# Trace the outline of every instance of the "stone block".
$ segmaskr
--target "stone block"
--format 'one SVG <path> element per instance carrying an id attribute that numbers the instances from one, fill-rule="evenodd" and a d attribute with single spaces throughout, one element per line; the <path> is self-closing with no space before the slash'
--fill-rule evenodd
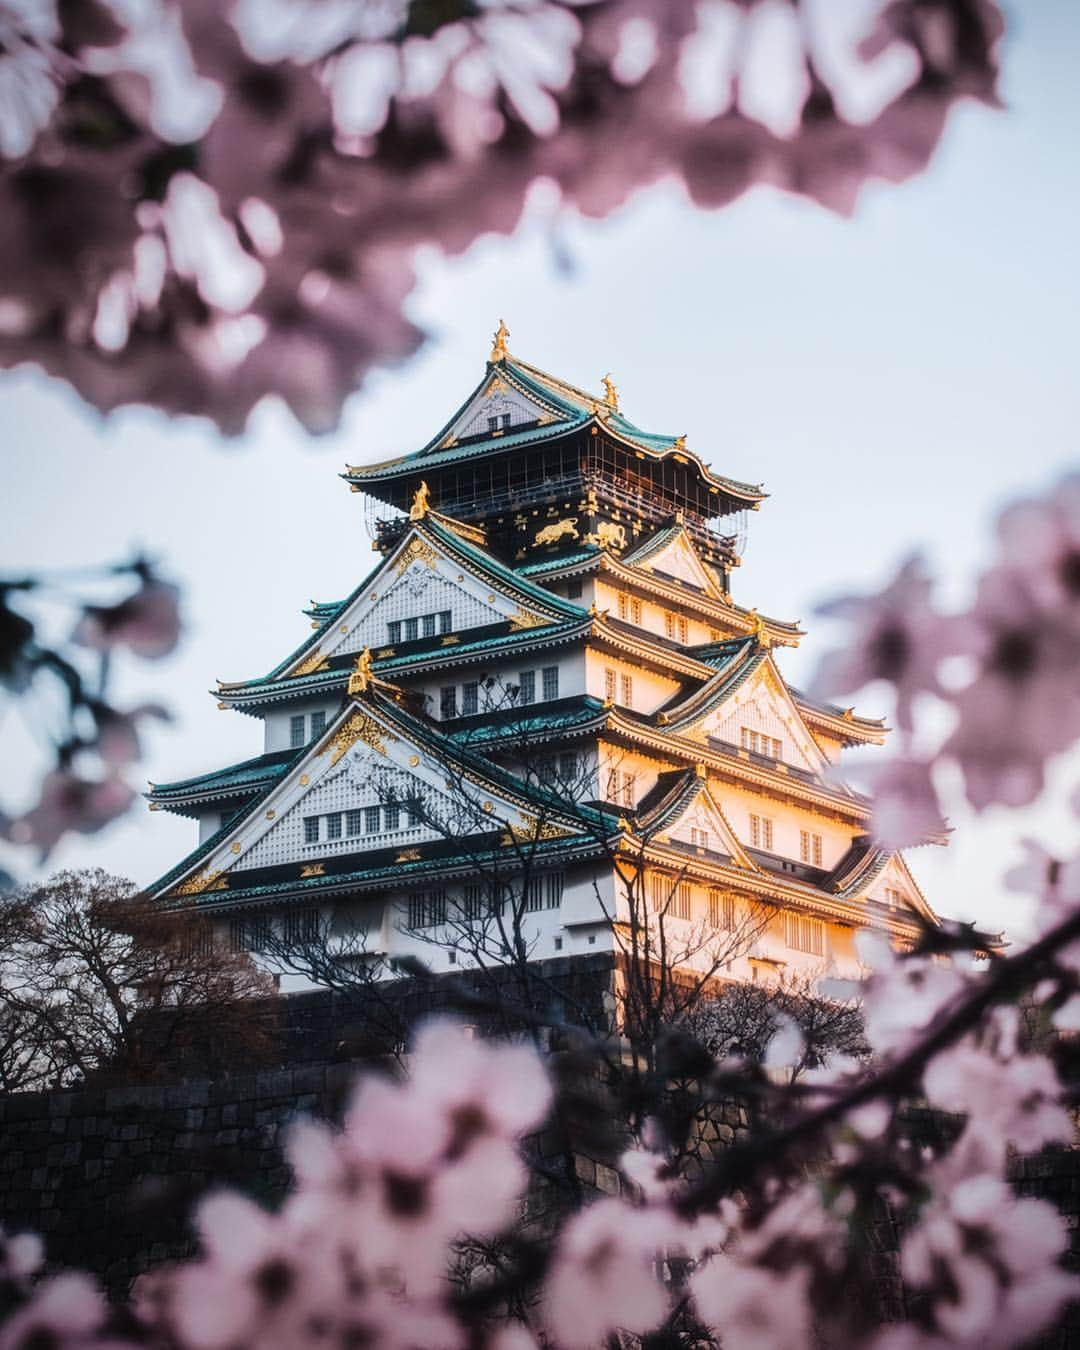
<path id="1" fill-rule="evenodd" d="M 574 1166 L 575 1172 L 579 1179 L 587 1185 L 595 1185 L 597 1169 L 593 1160 L 578 1154 L 574 1159 Z"/>
<path id="2" fill-rule="evenodd" d="M 612 1168 L 598 1162 L 595 1166 L 595 1183 L 598 1189 L 607 1195 L 618 1196 L 621 1190 L 620 1180 L 617 1172 Z"/>

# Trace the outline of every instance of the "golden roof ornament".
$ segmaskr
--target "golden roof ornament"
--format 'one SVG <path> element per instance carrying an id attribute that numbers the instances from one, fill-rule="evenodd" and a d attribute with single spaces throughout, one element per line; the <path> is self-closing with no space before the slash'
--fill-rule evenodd
<path id="1" fill-rule="evenodd" d="M 619 411 L 618 390 L 609 372 L 602 378 L 602 382 L 605 392 L 605 402 L 608 408 L 614 411 Z"/>
<path id="2" fill-rule="evenodd" d="M 762 648 L 767 649 L 771 647 L 771 639 L 765 621 L 754 608 L 749 611 L 749 615 L 752 619 L 753 624 L 751 634 Z"/>
<path id="3" fill-rule="evenodd" d="M 674 439 L 673 448 L 679 450 L 686 450 L 686 434 L 681 434 Z"/>
<path id="4" fill-rule="evenodd" d="M 357 658 L 354 670 L 349 679 L 347 692 L 350 697 L 355 697 L 366 692 L 373 679 L 372 670 L 372 659 L 369 647 L 365 647 Z"/>
<path id="5" fill-rule="evenodd" d="M 409 514 L 410 521 L 418 521 L 424 519 L 430 509 L 430 492 L 425 481 L 422 480 L 413 497 Z"/>
<path id="6" fill-rule="evenodd" d="M 489 358 L 490 363 L 497 363 L 506 359 L 509 353 L 507 344 L 510 334 L 504 320 L 500 319 L 498 328 L 493 336 L 493 343 Z"/>

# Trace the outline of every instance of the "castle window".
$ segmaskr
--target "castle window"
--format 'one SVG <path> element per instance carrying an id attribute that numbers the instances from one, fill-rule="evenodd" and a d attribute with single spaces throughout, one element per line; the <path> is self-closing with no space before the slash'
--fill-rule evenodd
<path id="1" fill-rule="evenodd" d="M 284 927 L 286 940 L 293 944 L 303 944 L 317 941 L 319 936 L 319 921 L 318 912 L 314 907 L 290 912 L 285 916 Z"/>
<path id="2" fill-rule="evenodd" d="M 635 803 L 635 789 L 636 777 L 634 773 L 628 772 L 622 773 L 621 792 L 621 801 L 624 806 L 633 807 Z"/>
<path id="3" fill-rule="evenodd" d="M 604 672 L 604 682 L 605 698 L 609 703 L 614 703 L 616 695 L 616 672 L 610 668 L 606 668 Z"/>
<path id="4" fill-rule="evenodd" d="M 504 429 L 509 429 L 511 425 L 511 414 L 507 413 L 501 414 L 501 424 Z"/>
<path id="5" fill-rule="evenodd" d="M 534 671 L 519 672 L 519 700 L 522 705 L 527 705 L 535 702 L 536 692 L 536 680 Z"/>
<path id="6" fill-rule="evenodd" d="M 735 899 L 732 894 L 716 889 L 710 889 L 709 894 L 709 922 L 712 927 L 730 930 L 735 929 Z"/>
<path id="7" fill-rule="evenodd" d="M 342 818 L 341 813 L 334 813 L 326 816 L 327 830 L 327 840 L 336 840 L 342 838 Z"/>
<path id="8" fill-rule="evenodd" d="M 629 609 L 629 597 L 624 593 L 619 593 L 618 598 L 618 617 L 622 620 L 627 620 Z"/>
<path id="9" fill-rule="evenodd" d="M 392 621 L 387 623 L 387 635 L 388 643 L 392 645 L 399 643 L 401 641 L 402 629 L 402 625 L 401 621 Z"/>
<path id="10" fill-rule="evenodd" d="M 542 680 L 543 700 L 548 701 L 557 699 L 559 695 L 559 668 L 555 666 L 542 669 Z"/>
<path id="11" fill-rule="evenodd" d="M 621 693 L 621 702 L 627 708 L 632 708 L 633 704 L 633 683 L 631 675 L 623 674 L 620 679 Z"/>
<path id="12" fill-rule="evenodd" d="M 788 913 L 784 915 L 787 945 L 791 948 L 819 956 L 824 954 L 824 925 L 820 920 L 796 914 Z"/>
<path id="13" fill-rule="evenodd" d="M 369 834 L 379 833 L 380 829 L 381 813 L 379 806 L 369 806 L 364 809 L 364 818 L 365 832 Z"/>
<path id="14" fill-rule="evenodd" d="M 406 802 L 407 823 L 410 828 L 415 828 L 423 823 L 423 807 L 420 798 L 416 796 L 411 796 Z"/>
<path id="15" fill-rule="evenodd" d="M 820 867 L 822 863 L 822 835 L 805 830 L 800 830 L 800 857 L 801 861 Z"/>
<path id="16" fill-rule="evenodd" d="M 493 432 L 498 429 L 499 424 L 499 420 L 498 416 L 489 416 L 487 419 L 487 428 L 489 432 Z"/>
<path id="17" fill-rule="evenodd" d="M 684 645 L 688 644 L 689 632 L 687 619 L 680 616 L 677 620 L 677 629 L 679 641 Z"/>
<path id="18" fill-rule="evenodd" d="M 529 912 L 541 911 L 544 907 L 544 898 L 543 877 L 539 876 L 529 877 L 524 886 L 524 911 Z"/>
<path id="19" fill-rule="evenodd" d="M 360 835 L 363 830 L 363 811 L 358 809 L 353 809 L 346 812 L 346 825 L 347 833 L 350 837 Z"/>
<path id="20" fill-rule="evenodd" d="M 560 753 L 559 760 L 559 775 L 564 783 L 571 783 L 577 778 L 578 769 L 577 752 L 569 751 Z"/>
<path id="21" fill-rule="evenodd" d="M 896 908 L 903 907 L 906 903 L 906 898 L 903 892 L 898 889 L 890 887 L 885 887 L 885 894 L 886 901 L 890 908 Z"/>
<path id="22" fill-rule="evenodd" d="M 311 737 L 314 739 L 322 735 L 326 728 L 327 716 L 325 710 L 318 710 L 311 714 Z"/>
<path id="23" fill-rule="evenodd" d="M 452 625 L 452 611 L 442 611 L 438 613 L 439 629 L 440 634 L 446 634 L 450 633 Z"/>
<path id="24" fill-rule="evenodd" d="M 416 640 L 419 634 L 419 619 L 415 617 L 411 617 L 404 620 L 404 634 L 406 642 Z"/>
<path id="25" fill-rule="evenodd" d="M 650 877 L 649 894 L 650 905 L 653 912 L 660 913 L 664 911 L 671 897 L 671 881 L 669 877 L 663 874 L 655 873 Z"/>
<path id="26" fill-rule="evenodd" d="M 241 918 L 235 918 L 230 921 L 229 928 L 229 940 L 230 950 L 234 953 L 247 952 L 247 935 L 245 921 Z"/>
<path id="27" fill-rule="evenodd" d="M 691 841 L 692 845 L 705 849 L 709 848 L 709 831 L 692 827 L 691 830 Z"/>
<path id="28" fill-rule="evenodd" d="M 740 732 L 740 742 L 742 748 L 754 754 L 779 760 L 783 759 L 783 749 L 782 742 L 778 739 L 743 726 Z"/>
<path id="29" fill-rule="evenodd" d="M 619 773 L 617 769 L 609 769 L 606 776 L 605 800 L 612 802 L 618 801 L 619 789 Z"/>
<path id="30" fill-rule="evenodd" d="M 567 586 L 567 598 L 576 599 L 581 597 L 583 589 L 581 580 L 569 582 Z"/>
<path id="31" fill-rule="evenodd" d="M 478 885 L 468 885 L 463 888 L 462 899 L 462 911 L 466 920 L 477 920 L 483 917 L 485 909 L 483 888 Z"/>
<path id="32" fill-rule="evenodd" d="M 422 617 L 422 634 L 425 638 L 434 636 L 436 631 L 436 614 L 427 614 Z"/>
<path id="33" fill-rule="evenodd" d="M 677 884 L 670 910 L 673 917 L 689 920 L 691 916 L 692 894 L 692 887 L 689 882 L 683 881 Z"/>
<path id="34" fill-rule="evenodd" d="M 303 821 L 304 831 L 304 842 L 309 844 L 318 842 L 320 837 L 320 818 L 316 816 L 311 817 L 305 817 Z"/>
<path id="35" fill-rule="evenodd" d="M 463 686 L 462 712 L 465 716 L 476 714 L 479 709 L 479 683 L 470 681 Z"/>
<path id="36" fill-rule="evenodd" d="M 751 845 L 772 851 L 773 846 L 773 820 L 769 818 L 751 814 L 750 819 L 750 829 Z"/>
<path id="37" fill-rule="evenodd" d="M 408 927 L 412 929 L 437 926 L 446 922 L 446 890 L 440 889 L 422 892 L 409 897 L 408 906 Z"/>
<path id="38" fill-rule="evenodd" d="M 676 634 L 675 615 L 669 611 L 665 611 L 665 636 L 670 639 L 674 639 Z"/>
<path id="39" fill-rule="evenodd" d="M 561 871 L 546 874 L 544 878 L 544 900 L 545 908 L 552 909 L 560 907 L 562 901 L 564 888 L 564 875 Z"/>
<path id="40" fill-rule="evenodd" d="M 456 686 L 447 686 L 440 689 L 440 715 L 443 720 L 451 719 L 457 716 L 457 691 Z"/>
<path id="41" fill-rule="evenodd" d="M 388 831 L 396 830 L 400 828 L 400 807 L 396 804 L 389 804 L 384 807 L 384 817 L 385 819 L 384 828 Z"/>
<path id="42" fill-rule="evenodd" d="M 636 597 L 631 600 L 631 618 L 633 623 L 640 626 L 642 622 L 642 601 Z"/>
<path id="43" fill-rule="evenodd" d="M 305 716 L 301 715 L 290 716 L 290 748 L 297 748 L 305 744 Z"/>
<path id="44" fill-rule="evenodd" d="M 545 756 L 539 761 L 538 770 L 538 775 L 540 782 L 546 786 L 550 787 L 555 784 L 557 776 L 556 763 L 553 756 Z"/>
<path id="45" fill-rule="evenodd" d="M 265 916 L 248 919 L 245 929 L 246 950 L 256 953 L 265 952 L 270 943 L 271 931 L 271 924 L 269 918 Z"/>

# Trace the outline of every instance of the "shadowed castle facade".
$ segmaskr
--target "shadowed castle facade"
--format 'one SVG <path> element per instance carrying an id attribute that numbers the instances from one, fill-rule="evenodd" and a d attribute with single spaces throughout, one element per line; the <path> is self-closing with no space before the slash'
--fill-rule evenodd
<path id="1" fill-rule="evenodd" d="M 802 636 L 797 626 L 740 606 L 729 593 L 746 515 L 765 497 L 761 488 L 716 475 L 679 438 L 643 432 L 625 417 L 609 376 L 602 395 L 589 394 L 512 356 L 501 323 L 482 380 L 436 436 L 414 454 L 345 471 L 350 487 L 387 507 L 376 526 L 377 564 L 345 600 L 312 605 L 309 636 L 267 675 L 219 686 L 219 706 L 261 719 L 264 751 L 253 759 L 149 791 L 150 805 L 198 819 L 199 845 L 150 889 L 164 902 L 195 901 L 226 928 L 233 944 L 259 951 L 269 930 L 361 932 L 372 961 L 417 954 L 436 971 L 469 964 L 460 934 L 500 905 L 491 877 L 517 902 L 531 960 L 612 951 L 634 925 L 663 921 L 671 932 L 704 936 L 682 944 L 689 961 L 753 912 L 766 915 L 743 943 L 727 945 L 723 973 L 742 980 L 823 969 L 855 973 L 853 933 L 869 923 L 907 943 L 933 915 L 901 855 L 881 849 L 868 836 L 869 802 L 837 780 L 836 767 L 845 748 L 883 743 L 883 724 L 810 700 L 783 680 L 777 657 Z"/>

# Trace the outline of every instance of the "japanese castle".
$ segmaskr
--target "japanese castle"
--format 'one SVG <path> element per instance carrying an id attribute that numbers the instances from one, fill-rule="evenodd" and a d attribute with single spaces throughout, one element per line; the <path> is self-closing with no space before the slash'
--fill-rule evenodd
<path id="1" fill-rule="evenodd" d="M 719 476 L 678 436 L 645 433 L 625 416 L 610 376 L 599 394 L 586 392 L 511 355 L 501 322 L 481 381 L 428 444 L 396 459 L 345 468 L 344 481 L 374 504 L 374 568 L 345 599 L 311 604 L 304 640 L 269 673 L 218 687 L 219 706 L 263 721 L 262 753 L 194 779 L 150 786 L 150 805 L 198 820 L 199 845 L 150 889 L 156 897 L 205 909 L 236 947 L 260 951 L 270 931 L 358 933 L 372 962 L 415 955 L 437 973 L 470 964 L 469 926 L 502 925 L 509 905 L 531 961 L 623 950 L 634 933 L 662 923 L 688 963 L 722 957 L 723 977 L 748 980 L 809 971 L 857 972 L 854 932 L 873 924 L 903 946 L 936 919 L 901 856 L 877 846 L 868 833 L 869 800 L 840 782 L 835 769 L 845 748 L 883 743 L 883 723 L 807 698 L 781 675 L 779 655 L 803 636 L 799 627 L 735 602 L 730 591 L 747 517 L 767 495 L 758 486 Z"/>

